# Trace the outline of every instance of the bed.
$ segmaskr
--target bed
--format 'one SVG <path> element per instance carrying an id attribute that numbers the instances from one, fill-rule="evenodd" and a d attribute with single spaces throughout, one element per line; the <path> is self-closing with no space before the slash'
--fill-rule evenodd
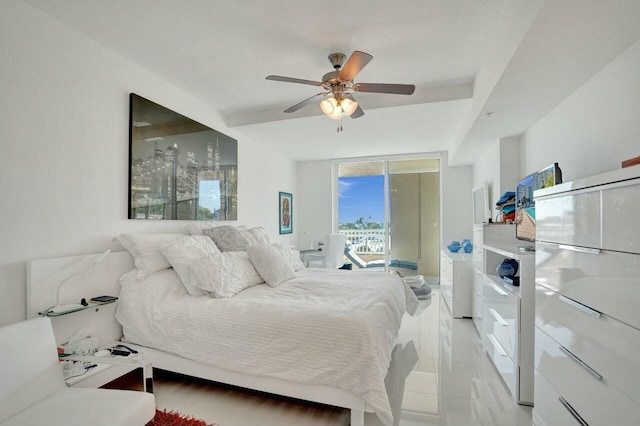
<path id="1" fill-rule="evenodd" d="M 141 280 L 128 252 L 110 253 L 104 268 L 89 271 L 81 278 L 86 282 L 101 282 L 102 288 L 113 288 L 116 280 L 120 298 L 114 316 L 122 327 L 122 340 L 143 350 L 145 358 L 157 368 L 247 388 L 351 409 L 351 425 L 364 425 L 364 411 L 375 413 L 385 425 L 393 421 L 384 383 L 392 352 L 404 312 L 413 313 L 419 304 L 412 291 L 396 274 L 381 272 L 360 273 L 356 271 L 318 269 L 303 269 L 276 287 L 260 284 L 249 287 L 229 298 L 194 297 L 187 293 L 174 269 L 164 269 Z M 38 272 L 38 263 L 30 262 L 29 292 L 33 294 L 32 281 L 44 282 L 42 271 Z M 40 301 L 39 306 L 45 306 L 48 302 Z M 37 302 L 29 311 L 37 310 Z M 103 291 L 93 289 L 93 295 Z"/>

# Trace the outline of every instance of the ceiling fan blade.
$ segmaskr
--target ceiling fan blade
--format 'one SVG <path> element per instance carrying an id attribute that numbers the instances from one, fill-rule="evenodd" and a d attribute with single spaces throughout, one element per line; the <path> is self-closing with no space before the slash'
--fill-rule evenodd
<path id="1" fill-rule="evenodd" d="M 346 81 L 352 81 L 357 74 L 373 59 L 372 55 L 359 51 L 354 51 L 342 68 L 338 76 L 341 80 Z"/>
<path id="2" fill-rule="evenodd" d="M 284 111 L 286 113 L 291 113 L 296 111 L 300 109 L 308 104 L 315 98 L 319 96 L 323 96 L 330 92 L 321 92 L 306 99 L 297 104 L 292 106 Z"/>
<path id="3" fill-rule="evenodd" d="M 353 85 L 353 90 L 359 92 L 380 93 L 393 94 L 397 94 L 410 95 L 414 93 L 415 89 L 415 85 L 403 84 L 390 84 L 368 83 L 357 83 Z"/>
<path id="4" fill-rule="evenodd" d="M 360 106 L 358 106 L 355 111 L 351 114 L 351 118 L 354 119 L 361 117 L 364 115 L 364 111 L 362 110 Z"/>
<path id="5" fill-rule="evenodd" d="M 294 78 L 274 75 L 270 75 L 266 77 L 266 80 L 271 80 L 276 81 L 296 83 L 303 84 L 318 86 L 322 86 L 322 82 L 313 81 L 309 80 Z"/>

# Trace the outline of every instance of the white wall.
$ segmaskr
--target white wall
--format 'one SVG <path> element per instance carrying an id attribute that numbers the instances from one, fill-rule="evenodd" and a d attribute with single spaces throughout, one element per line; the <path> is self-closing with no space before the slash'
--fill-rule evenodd
<path id="1" fill-rule="evenodd" d="M 522 160 L 525 174 L 531 173 L 555 162 L 559 163 L 565 182 L 592 175 L 620 168 L 621 161 L 640 155 L 640 40 L 613 61 L 526 132 L 522 139 L 523 143 Z"/>
<path id="2" fill-rule="evenodd" d="M 441 247 L 443 247 L 453 240 L 461 241 L 464 238 L 473 239 L 472 230 L 473 219 L 472 206 L 472 184 L 473 168 L 470 166 L 463 166 L 453 167 L 449 166 L 448 153 L 442 153 L 441 160 Z"/>
<path id="3" fill-rule="evenodd" d="M 0 116 L 1 139 L 0 172 L 1 201 L 0 218 L 0 325 L 25 319 L 25 262 L 30 259 L 98 252 L 108 249 L 123 250 L 113 237 L 123 232 L 183 231 L 186 221 L 127 221 L 128 150 L 128 94 L 134 92 L 238 139 L 232 130 L 225 127 L 219 113 L 199 100 L 25 4 L 15 0 L 3 1 L 0 17 L 0 54 L 4 61 L 0 76 L 0 91 L 2 98 Z M 238 222 L 250 225 L 262 225 L 280 241 L 291 243 L 294 236 L 278 236 L 278 191 L 297 192 L 295 163 L 263 148 L 257 141 L 239 140 L 239 205 Z"/>
<path id="4" fill-rule="evenodd" d="M 506 191 L 515 191 L 515 184 L 522 176 L 520 160 L 521 142 L 519 137 L 508 137 L 503 138 L 488 146 L 484 151 L 482 156 L 474 163 L 473 170 L 473 186 L 474 188 L 486 183 L 489 190 L 489 200 L 492 216 L 494 220 L 498 212 L 495 207 L 497 201 Z"/>
<path id="5" fill-rule="evenodd" d="M 297 170 L 298 198 L 293 200 L 297 210 L 297 218 L 294 218 L 294 227 L 297 234 L 297 243 L 299 248 L 308 248 L 310 237 L 304 231 L 311 232 L 317 247 L 317 241 L 322 241 L 323 237 L 332 232 L 333 168 L 331 161 L 311 161 L 309 162 L 298 162 Z"/>
<path id="6" fill-rule="evenodd" d="M 298 173 L 297 178 L 299 195 L 297 229 L 299 237 L 298 242 L 302 248 L 308 243 L 308 236 L 303 234 L 303 230 L 308 230 L 313 233 L 315 241 L 332 231 L 333 179 L 331 161 L 315 161 L 298 163 Z M 471 166 L 457 167 L 450 167 L 448 163 L 447 154 L 443 152 L 440 159 L 441 169 L 441 232 L 440 243 L 448 244 L 452 239 L 460 240 L 464 238 L 472 238 L 472 227 L 471 194 L 472 170 Z"/>

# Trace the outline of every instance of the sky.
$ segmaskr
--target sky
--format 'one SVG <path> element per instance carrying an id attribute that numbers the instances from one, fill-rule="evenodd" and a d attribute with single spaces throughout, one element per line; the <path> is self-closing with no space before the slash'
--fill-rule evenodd
<path id="1" fill-rule="evenodd" d="M 338 181 L 339 202 L 338 207 L 339 223 L 354 223 L 358 218 L 363 217 L 366 222 L 384 222 L 384 177 L 380 175 L 378 176 L 370 176 L 340 177 Z"/>

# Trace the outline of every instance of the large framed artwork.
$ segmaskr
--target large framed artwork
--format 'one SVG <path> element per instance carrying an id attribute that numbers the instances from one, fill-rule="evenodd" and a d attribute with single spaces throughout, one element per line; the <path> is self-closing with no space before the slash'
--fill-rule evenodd
<path id="1" fill-rule="evenodd" d="M 292 225 L 293 221 L 292 208 L 292 194 L 283 192 L 279 192 L 279 234 L 291 234 L 293 229 Z"/>
<path id="2" fill-rule="evenodd" d="M 128 219 L 193 220 L 237 220 L 237 177 L 238 173 L 237 140 L 133 93 L 130 96 L 129 183 Z"/>

